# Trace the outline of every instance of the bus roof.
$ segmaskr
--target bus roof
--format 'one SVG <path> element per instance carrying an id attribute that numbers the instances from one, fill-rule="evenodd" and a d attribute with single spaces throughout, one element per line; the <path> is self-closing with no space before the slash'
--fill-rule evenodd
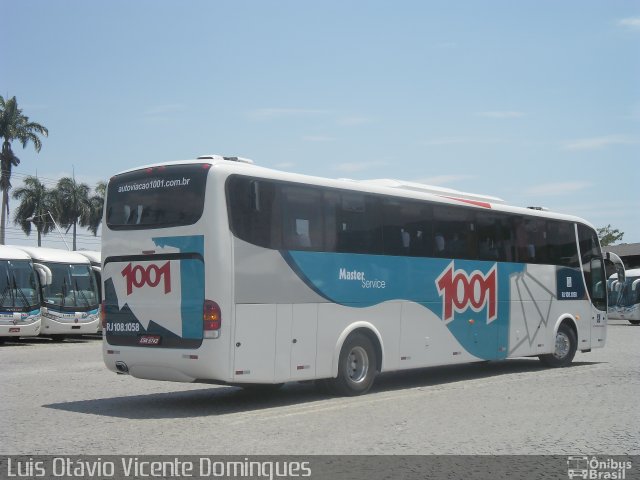
<path id="1" fill-rule="evenodd" d="M 334 179 L 281 171 L 260 166 L 250 163 L 234 160 L 239 157 L 226 157 L 214 155 L 210 155 L 196 160 L 182 160 L 149 164 L 121 171 L 117 175 L 144 169 L 169 165 L 210 164 L 217 171 L 230 175 L 234 173 L 276 180 L 288 181 L 333 188 L 338 188 L 363 192 L 424 200 L 445 204 L 489 209 L 503 212 L 582 223 L 594 229 L 591 223 L 577 216 L 550 211 L 545 208 L 522 207 L 506 204 L 502 199 L 492 196 L 459 191 L 452 189 L 406 181 L 389 179 L 355 180 L 342 178 Z"/>
<path id="2" fill-rule="evenodd" d="M 101 252 L 99 251 L 85 250 L 80 250 L 75 252 L 86 257 L 91 261 L 89 262 L 100 264 L 101 262 Z"/>
<path id="3" fill-rule="evenodd" d="M 29 260 L 32 258 L 21 249 L 10 246 L 0 245 L 0 259 L 5 260 Z"/>
<path id="4" fill-rule="evenodd" d="M 58 263 L 86 264 L 90 264 L 90 260 L 87 257 L 76 252 L 58 249 L 41 247 L 36 247 L 14 246 L 14 248 L 22 250 L 35 261 L 42 261 Z"/>

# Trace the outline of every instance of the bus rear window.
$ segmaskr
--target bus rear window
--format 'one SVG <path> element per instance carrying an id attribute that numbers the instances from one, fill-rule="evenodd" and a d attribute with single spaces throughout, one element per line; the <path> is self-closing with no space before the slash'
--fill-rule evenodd
<path id="1" fill-rule="evenodd" d="M 207 176 L 210 164 L 188 164 L 156 167 L 138 170 L 113 177 L 109 183 L 107 196 L 106 215 L 107 226 L 114 230 L 156 228 L 162 228 L 192 224 L 198 221 L 203 212 Z"/>

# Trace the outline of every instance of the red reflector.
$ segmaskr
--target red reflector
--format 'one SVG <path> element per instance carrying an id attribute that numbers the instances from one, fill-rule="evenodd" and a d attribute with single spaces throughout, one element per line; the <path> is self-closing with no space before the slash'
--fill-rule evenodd
<path id="1" fill-rule="evenodd" d="M 209 300 L 205 300 L 203 308 L 203 330 L 208 331 L 217 330 L 221 328 L 221 312 L 220 308 L 216 302 Z"/>

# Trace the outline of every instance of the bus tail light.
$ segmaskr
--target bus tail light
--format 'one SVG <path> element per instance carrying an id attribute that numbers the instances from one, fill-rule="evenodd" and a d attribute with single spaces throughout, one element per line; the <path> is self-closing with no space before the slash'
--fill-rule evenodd
<path id="1" fill-rule="evenodd" d="M 209 300 L 205 300 L 203 311 L 203 328 L 204 338 L 218 338 L 220 334 L 221 322 L 221 311 L 219 306 L 216 302 Z"/>

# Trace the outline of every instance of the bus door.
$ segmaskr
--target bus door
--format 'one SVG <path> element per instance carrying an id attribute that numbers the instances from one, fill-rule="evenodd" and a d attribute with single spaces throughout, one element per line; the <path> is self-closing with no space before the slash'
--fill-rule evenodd
<path id="1" fill-rule="evenodd" d="M 607 310 L 607 289 L 604 259 L 600 248 L 600 244 L 596 232 L 582 225 L 578 225 L 578 232 L 581 262 L 581 266 L 588 294 L 591 301 L 591 316 L 590 320 L 591 334 L 591 347 L 599 347 L 603 346 L 606 340 Z M 578 349 L 585 348 L 579 339 Z"/>

